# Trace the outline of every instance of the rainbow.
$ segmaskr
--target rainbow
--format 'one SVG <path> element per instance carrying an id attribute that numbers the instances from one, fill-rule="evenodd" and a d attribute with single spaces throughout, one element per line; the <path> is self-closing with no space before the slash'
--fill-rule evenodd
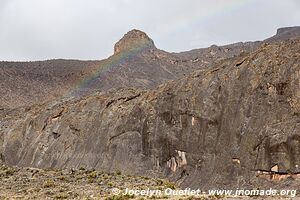
<path id="1" fill-rule="evenodd" d="M 194 12 L 191 17 L 184 19 L 180 21 L 175 21 L 167 25 L 165 29 L 161 30 L 159 34 L 164 35 L 175 33 L 178 31 L 183 30 L 187 28 L 192 26 L 196 26 L 204 21 L 207 21 L 214 17 L 217 17 L 222 14 L 231 12 L 249 5 L 249 3 L 256 1 L 254 0 L 215 0 L 213 6 L 203 12 Z M 97 88 L 97 79 L 101 78 L 105 78 L 105 74 L 110 71 L 120 66 L 124 62 L 130 59 L 139 52 L 143 51 L 149 44 L 145 43 L 137 46 L 114 55 L 104 60 L 104 62 L 94 73 L 78 83 L 76 87 L 69 93 L 65 96 L 72 97 L 77 96 L 81 96 L 87 90 L 91 88 Z"/>
<path id="2" fill-rule="evenodd" d="M 129 60 L 137 54 L 143 51 L 149 47 L 149 43 L 145 42 L 137 44 L 132 48 L 123 51 L 117 54 L 115 54 L 104 60 L 104 62 L 93 74 L 82 80 L 76 85 L 78 86 L 67 95 L 67 97 L 75 97 L 80 96 L 84 94 L 86 90 L 88 90 L 91 88 L 97 88 L 97 81 L 100 77 L 101 76 L 105 76 L 106 73 L 111 71 L 119 67 L 124 63 Z"/>

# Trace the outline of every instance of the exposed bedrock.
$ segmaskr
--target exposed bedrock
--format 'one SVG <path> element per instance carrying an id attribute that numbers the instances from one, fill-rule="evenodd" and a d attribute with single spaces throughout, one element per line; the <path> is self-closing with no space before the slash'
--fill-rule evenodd
<path id="1" fill-rule="evenodd" d="M 223 187 L 255 185 L 261 183 L 257 176 L 258 171 L 285 173 L 300 173 L 300 65 L 299 61 L 300 43 L 298 39 L 271 45 L 263 45 L 256 51 L 246 56 L 241 56 L 226 60 L 217 66 L 198 71 L 179 80 L 175 80 L 162 85 L 154 90 L 124 89 L 112 94 L 95 94 L 78 100 L 33 106 L 29 108 L 10 111 L 2 115 L 0 134 L 1 158 L 6 164 L 44 168 L 86 167 L 110 171 L 120 170 L 129 174 L 143 174 L 161 176 L 166 176 L 183 186 L 204 187 Z"/>

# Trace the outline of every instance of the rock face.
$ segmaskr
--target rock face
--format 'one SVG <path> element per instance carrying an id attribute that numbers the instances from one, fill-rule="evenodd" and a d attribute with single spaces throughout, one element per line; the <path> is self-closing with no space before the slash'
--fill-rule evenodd
<path id="1" fill-rule="evenodd" d="M 93 168 L 106 171 L 121 171 L 127 174 L 145 175 L 166 177 L 176 182 L 182 187 L 187 186 L 198 188 L 267 187 L 274 186 L 273 181 L 279 186 L 289 185 L 299 187 L 300 145 L 300 40 L 291 38 L 269 43 L 242 43 L 221 47 L 213 46 L 209 48 L 176 54 L 172 54 L 156 49 L 152 45 L 139 49 L 124 60 L 121 59 L 124 51 L 131 51 L 134 43 L 142 38 L 149 42 L 149 38 L 138 31 L 126 35 L 119 43 L 117 53 L 106 60 L 99 62 L 100 67 L 110 66 L 109 70 L 95 75 L 94 81 L 85 88 L 88 92 L 75 98 L 57 98 L 51 101 L 12 109 L 0 108 L 0 162 L 10 165 L 44 168 Z M 98 70 L 97 65 L 87 65 L 85 69 L 87 74 Z M 24 73 L 30 81 L 40 78 L 39 74 Z M 60 74 L 55 69 L 49 82 L 53 83 Z M 22 71 L 14 72 L 10 73 L 10 79 L 17 78 Z M 124 87 L 116 89 L 121 83 Z M 135 38 L 132 43 L 129 38 Z M 4 85 L 9 83 L 0 82 Z"/>
<path id="2" fill-rule="evenodd" d="M 153 40 L 149 38 L 147 34 L 139 30 L 134 29 L 125 34 L 122 39 L 115 44 L 114 49 L 114 53 L 117 54 L 123 52 L 132 50 L 138 48 L 155 48 L 155 46 Z"/>
<path id="3" fill-rule="evenodd" d="M 269 187 L 273 182 L 260 178 L 261 172 L 271 173 L 277 164 L 277 175 L 291 173 L 296 174 L 300 172 L 300 126 L 300 98 L 299 94 L 300 88 L 300 41 L 296 39 L 272 44 L 263 44 L 254 52 L 227 59 L 209 68 L 204 68 L 180 79 L 168 82 L 153 90 L 125 89 L 105 94 L 95 93 L 76 100 L 60 101 L 2 112 L 0 135 L 1 156 L 7 165 L 30 166 L 42 168 L 86 167 L 110 171 L 120 170 L 124 173 L 167 177 L 181 185 L 204 188 L 219 187 L 223 188 L 242 187 Z M 295 179 L 290 185 L 299 186 L 299 178 Z M 286 179 L 277 184 L 285 185 L 290 179 Z"/>

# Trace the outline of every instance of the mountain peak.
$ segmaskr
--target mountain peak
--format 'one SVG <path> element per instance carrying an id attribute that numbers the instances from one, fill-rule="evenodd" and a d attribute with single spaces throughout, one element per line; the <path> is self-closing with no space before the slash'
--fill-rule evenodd
<path id="1" fill-rule="evenodd" d="M 135 29 L 133 29 L 125 34 L 115 45 L 114 48 L 114 53 L 117 54 L 124 51 L 133 49 L 146 46 L 146 47 L 150 47 L 155 48 L 154 42 L 153 41 L 147 34 L 142 31 Z"/>

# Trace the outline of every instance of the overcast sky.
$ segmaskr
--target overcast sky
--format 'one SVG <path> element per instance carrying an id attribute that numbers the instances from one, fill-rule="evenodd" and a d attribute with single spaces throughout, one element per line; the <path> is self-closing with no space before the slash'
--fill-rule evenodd
<path id="1" fill-rule="evenodd" d="M 300 25 L 300 0 L 0 0 L 0 60 L 40 60 L 56 58 L 85 59 L 102 59 L 112 54 L 114 44 L 128 31 L 134 28 L 145 31 L 154 41 L 157 47 L 172 52 L 176 52 L 209 46 L 213 44 L 221 45 L 241 41 L 248 41 L 261 40 L 275 34 L 277 27 Z"/>

